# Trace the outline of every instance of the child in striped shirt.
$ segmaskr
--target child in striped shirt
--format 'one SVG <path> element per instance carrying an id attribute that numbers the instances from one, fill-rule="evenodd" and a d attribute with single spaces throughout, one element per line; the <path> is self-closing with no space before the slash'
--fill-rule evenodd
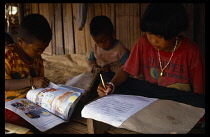
<path id="1" fill-rule="evenodd" d="M 30 14 L 25 17 L 20 24 L 19 29 L 19 36 L 17 39 L 17 43 L 12 44 L 5 46 L 5 102 L 14 99 L 21 98 L 25 98 L 27 93 L 33 85 L 35 87 L 42 88 L 47 87 L 50 81 L 44 77 L 44 70 L 43 61 L 41 55 L 48 46 L 52 38 L 52 31 L 48 22 L 45 17 L 39 14 Z M 5 122 L 16 124 L 22 126 L 26 126 L 27 122 L 22 118 L 8 109 L 5 109 Z"/>

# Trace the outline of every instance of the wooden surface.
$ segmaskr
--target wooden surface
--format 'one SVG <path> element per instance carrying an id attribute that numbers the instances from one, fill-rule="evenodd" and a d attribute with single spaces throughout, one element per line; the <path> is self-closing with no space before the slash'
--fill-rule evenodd
<path id="1" fill-rule="evenodd" d="M 75 53 L 74 41 L 73 32 L 74 32 L 73 29 L 73 21 L 72 23 L 73 18 L 72 14 L 72 10 L 68 10 L 71 9 L 72 9 L 72 4 L 70 3 L 62 3 L 63 11 L 63 15 L 66 15 L 64 16 L 63 17 L 63 29 L 64 35 L 63 33 L 64 41 L 64 45 L 67 45 L 65 46 L 64 46 L 64 50 L 65 54 L 70 54 Z"/>
<path id="2" fill-rule="evenodd" d="M 127 48 L 131 50 L 134 44 L 141 35 L 143 34 L 140 28 L 140 19 L 149 3 L 88 3 L 87 19 L 84 28 L 79 32 L 78 25 L 78 3 L 24 3 L 27 8 L 24 14 L 35 13 L 39 13 L 44 15 L 48 20 L 52 28 L 53 32 L 53 38 L 51 42 L 49 47 L 45 51 L 45 53 L 50 54 L 69 54 L 76 53 L 89 54 L 92 49 L 94 42 L 89 32 L 89 24 L 91 20 L 94 16 L 103 15 L 108 16 L 111 20 L 116 30 L 116 38 L 122 41 L 122 42 Z M 186 8 L 188 14 L 189 20 L 189 27 L 186 32 L 182 33 L 190 39 L 196 42 L 200 47 L 203 54 L 205 53 L 205 3 L 182 3 Z"/>
<path id="3" fill-rule="evenodd" d="M 81 117 L 81 111 L 84 105 L 84 104 L 80 102 L 75 109 L 71 118 L 69 122 L 58 125 L 55 127 L 45 132 L 41 132 L 39 131 L 34 127 L 35 128 L 30 128 L 30 132 L 26 133 L 27 134 L 142 134 L 136 132 L 121 128 L 117 128 L 110 125 L 106 124 L 102 122 L 96 121 L 92 119 L 86 119 Z M 187 134 L 205 134 L 205 131 L 194 128 Z M 175 133 L 170 133 L 173 134 L 177 134 Z M 19 134 L 21 133 L 17 133 L 15 134 Z"/>

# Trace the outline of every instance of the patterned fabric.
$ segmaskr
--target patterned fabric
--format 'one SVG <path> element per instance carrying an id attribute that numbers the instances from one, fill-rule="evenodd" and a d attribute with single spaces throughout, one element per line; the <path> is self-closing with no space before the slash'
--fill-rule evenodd
<path id="1" fill-rule="evenodd" d="M 27 127 L 27 121 L 20 116 L 13 112 L 7 109 L 5 109 L 5 122 L 11 123 L 17 125 L 25 127 Z"/>
<path id="2" fill-rule="evenodd" d="M 12 44 L 5 46 L 5 79 L 21 79 L 39 76 L 44 76 L 44 72 L 43 61 L 41 57 L 33 59 L 31 62 L 27 61 L 19 52 L 16 44 Z M 23 98 L 25 97 L 27 92 L 30 88 L 29 87 L 23 89 L 11 91 L 5 91 L 5 101 L 8 101 L 12 99 L 19 98 Z"/>

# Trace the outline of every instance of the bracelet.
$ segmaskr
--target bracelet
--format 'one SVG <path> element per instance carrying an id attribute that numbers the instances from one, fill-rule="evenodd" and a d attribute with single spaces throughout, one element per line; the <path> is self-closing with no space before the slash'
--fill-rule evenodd
<path id="1" fill-rule="evenodd" d="M 112 94 L 114 92 L 115 88 L 114 84 L 112 82 L 108 82 L 105 84 L 109 84 L 113 86 L 113 88 L 111 92 Z"/>

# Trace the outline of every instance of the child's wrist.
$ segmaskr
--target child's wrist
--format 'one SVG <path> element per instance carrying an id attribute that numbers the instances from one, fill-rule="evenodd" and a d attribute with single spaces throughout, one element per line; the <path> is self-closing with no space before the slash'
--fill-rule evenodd
<path id="1" fill-rule="evenodd" d="M 113 87 L 111 92 L 109 93 L 112 94 L 113 93 L 115 89 L 115 85 L 111 82 L 110 82 L 105 83 L 113 86 L 111 87 Z"/>
<path id="2" fill-rule="evenodd" d="M 33 80 L 34 79 L 30 77 L 29 80 L 29 87 L 33 87 L 34 85 Z"/>
<path id="3" fill-rule="evenodd" d="M 92 69 L 92 72 L 96 72 L 94 71 L 98 68 L 102 68 L 100 66 L 96 65 L 94 65 Z"/>

